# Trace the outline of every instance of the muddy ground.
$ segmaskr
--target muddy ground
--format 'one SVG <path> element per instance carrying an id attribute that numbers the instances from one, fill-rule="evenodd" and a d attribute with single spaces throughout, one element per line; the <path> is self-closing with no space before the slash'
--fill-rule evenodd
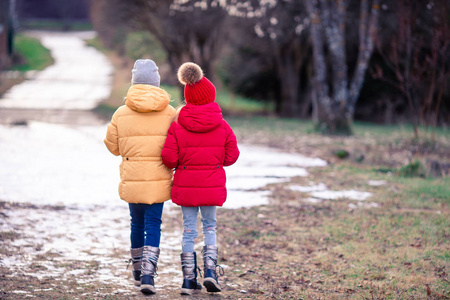
<path id="1" fill-rule="evenodd" d="M 13 260 L 8 268 L 0 267 L 1 299 L 41 298 L 46 299 L 119 299 L 142 298 L 169 299 L 449 299 L 450 293 L 448 273 L 449 266 L 448 197 L 423 194 L 412 196 L 427 202 L 407 203 L 411 183 L 396 179 L 395 175 L 376 171 L 373 165 L 356 163 L 350 159 L 341 161 L 332 154 L 337 144 L 330 143 L 330 147 L 321 149 L 322 157 L 332 163 L 328 166 L 309 169 L 308 177 L 294 177 L 290 181 L 271 184 L 259 189 L 270 192 L 269 205 L 246 208 L 218 210 L 218 238 L 220 262 L 226 273 L 219 279 L 224 291 L 219 294 L 208 294 L 204 291 L 191 297 L 180 296 L 181 272 L 179 264 L 179 241 L 181 229 L 181 213 L 178 207 L 167 204 L 163 218 L 163 234 L 162 251 L 156 283 L 157 295 L 144 297 L 132 284 L 130 271 L 127 267 L 128 251 L 127 244 L 128 224 L 126 206 L 114 208 L 87 228 L 82 227 L 83 221 L 98 218 L 98 210 L 108 208 L 96 206 L 86 209 L 67 206 L 1 202 L 2 227 L 0 243 L 2 257 Z M 334 190 L 357 189 L 372 193 L 370 202 L 356 202 L 350 198 L 320 199 L 290 187 L 313 187 L 320 183 Z M 73 235 L 49 228 L 63 225 L 53 221 L 61 214 L 63 222 L 69 222 L 79 233 Z M 76 241 L 84 236 L 92 242 L 92 247 L 79 250 Z M 250 139 L 245 134 L 248 129 L 237 130 L 242 140 Z M 58 239 L 61 240 L 61 251 L 73 251 L 72 255 L 58 252 Z M 108 241 L 107 252 L 102 246 L 102 241 Z M 446 179 L 432 179 L 445 185 Z M 318 143 L 321 137 L 315 136 L 311 141 Z M 285 150 L 295 152 L 295 148 L 284 146 Z M 317 153 L 313 146 L 305 152 Z M 201 250 L 201 234 L 196 250 Z M 377 153 L 366 153 L 367 157 L 377 156 Z M 274 135 L 273 143 L 279 139 L 279 135 Z M 115 240 L 118 244 L 111 248 Z M 399 164 L 394 160 L 391 165 Z"/>

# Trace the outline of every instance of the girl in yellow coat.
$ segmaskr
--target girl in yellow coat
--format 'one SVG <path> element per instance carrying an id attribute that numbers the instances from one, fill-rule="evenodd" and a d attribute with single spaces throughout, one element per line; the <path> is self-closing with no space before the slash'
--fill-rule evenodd
<path id="1" fill-rule="evenodd" d="M 150 59 L 140 59 L 135 62 L 132 72 L 132 85 L 127 94 L 125 104 L 116 110 L 108 127 L 106 137 L 104 141 L 109 151 L 116 156 L 121 155 L 123 159 L 120 168 L 121 181 L 119 187 L 119 196 L 129 204 L 131 219 L 131 254 L 133 265 L 133 274 L 136 284 L 141 286 L 141 292 L 148 294 L 153 294 L 157 291 L 154 286 L 154 279 L 159 253 L 161 219 L 164 202 L 170 199 L 172 183 L 172 171 L 163 164 L 161 157 L 161 152 L 165 142 L 168 130 L 175 114 L 175 110 L 170 104 L 170 95 L 160 87 L 160 78 L 157 65 Z"/>

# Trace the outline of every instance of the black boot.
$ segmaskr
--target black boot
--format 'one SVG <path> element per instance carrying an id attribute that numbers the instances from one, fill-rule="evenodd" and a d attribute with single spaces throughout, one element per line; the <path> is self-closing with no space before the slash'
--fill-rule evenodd
<path id="1" fill-rule="evenodd" d="M 218 276 L 216 270 L 218 258 L 218 250 L 217 246 L 209 245 L 205 245 L 203 249 L 204 269 L 204 282 L 203 284 L 206 288 L 208 292 L 220 292 L 221 288 L 218 281 Z"/>
<path id="2" fill-rule="evenodd" d="M 190 295 L 196 290 L 201 290 L 202 286 L 197 282 L 197 267 L 196 252 L 187 252 L 185 253 L 181 253 L 181 262 L 183 274 L 183 282 L 181 290 L 181 295 Z"/>
<path id="3" fill-rule="evenodd" d="M 141 264 L 142 257 L 143 251 L 143 247 L 139 247 L 141 248 L 130 248 L 131 256 L 130 262 L 132 262 L 133 271 L 132 272 L 134 280 L 134 285 L 136 286 L 140 286 Z"/>
<path id="4" fill-rule="evenodd" d="M 156 289 L 154 285 L 154 277 L 156 273 L 157 268 L 157 264 L 160 252 L 159 247 L 145 246 L 143 248 L 143 254 L 141 266 L 141 292 L 145 294 L 156 294 Z"/>

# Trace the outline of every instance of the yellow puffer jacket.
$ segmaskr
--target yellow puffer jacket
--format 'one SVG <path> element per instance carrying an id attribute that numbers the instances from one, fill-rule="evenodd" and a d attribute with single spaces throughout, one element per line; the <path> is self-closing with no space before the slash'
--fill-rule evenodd
<path id="1" fill-rule="evenodd" d="M 171 192 L 173 172 L 162 163 L 161 154 L 167 135 L 168 130 L 175 114 L 175 109 L 169 105 L 170 95 L 162 89 L 151 85 L 137 84 L 131 86 L 127 94 L 125 104 L 116 110 L 108 127 L 104 142 L 110 152 L 116 156 L 121 155 L 123 158 L 120 168 L 121 181 L 119 187 L 120 198 L 130 203 L 144 203 L 148 204 L 159 203 L 169 200 Z"/>

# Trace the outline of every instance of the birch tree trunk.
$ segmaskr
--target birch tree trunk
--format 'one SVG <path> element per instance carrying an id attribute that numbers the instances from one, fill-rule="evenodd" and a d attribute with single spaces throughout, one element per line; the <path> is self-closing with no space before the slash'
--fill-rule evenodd
<path id="1" fill-rule="evenodd" d="M 369 60 L 373 51 L 373 46 L 377 25 L 379 6 L 379 0 L 373 0 L 370 12 L 368 10 L 370 0 L 361 0 L 359 27 L 359 45 L 358 60 L 351 80 L 348 79 L 348 70 L 346 54 L 346 41 L 345 23 L 348 1 L 340 0 L 303 0 L 311 21 L 310 35 L 313 46 L 314 78 L 315 99 L 313 107 L 313 114 L 315 126 L 319 131 L 334 134 L 351 134 L 351 127 L 356 103 L 363 83 Z M 330 60 L 326 60 L 324 48 L 328 50 Z M 326 70 L 330 70 L 330 79 Z"/>
<path id="2" fill-rule="evenodd" d="M 361 89 L 364 82 L 365 73 L 367 69 L 370 58 L 374 48 L 374 42 L 376 35 L 378 25 L 379 11 L 379 0 L 373 2 L 370 11 L 370 16 L 368 13 L 368 0 L 362 0 L 361 5 L 360 14 L 359 37 L 359 52 L 355 71 L 350 85 L 349 94 L 349 104 L 348 111 L 353 115 L 355 106 Z"/>
<path id="3" fill-rule="evenodd" d="M 306 0 L 305 3 L 311 22 L 311 39 L 313 50 L 314 78 L 312 79 L 314 92 L 313 103 L 313 120 L 316 126 L 319 130 L 328 128 L 333 126 L 335 116 L 331 104 L 331 100 L 329 96 L 329 88 L 327 82 L 326 68 L 322 30 L 322 26 L 317 5 L 317 0 Z"/>

